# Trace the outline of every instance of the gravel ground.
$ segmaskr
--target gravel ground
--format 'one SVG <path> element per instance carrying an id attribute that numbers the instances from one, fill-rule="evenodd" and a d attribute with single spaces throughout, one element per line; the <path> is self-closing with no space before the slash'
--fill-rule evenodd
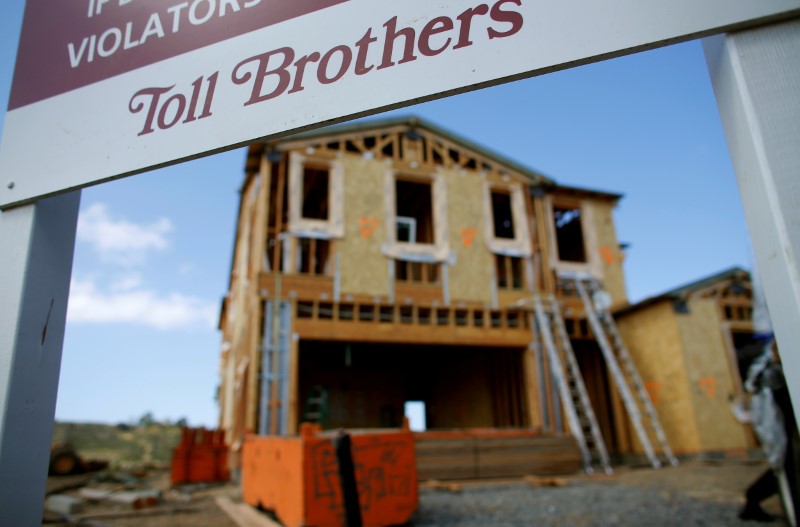
<path id="1" fill-rule="evenodd" d="M 420 507 L 413 523 L 414 527 L 452 526 L 467 527 L 508 527 L 549 526 L 570 527 L 645 526 L 715 527 L 719 526 L 752 527 L 760 523 L 738 520 L 737 512 L 743 502 L 742 491 L 763 469 L 763 465 L 741 462 L 708 465 L 696 463 L 658 470 L 633 470 L 609 477 L 603 476 L 569 478 L 565 487 L 536 487 L 523 483 L 511 483 L 487 485 L 464 485 L 460 493 L 423 488 L 420 498 Z M 780 505 L 776 497 L 765 503 L 765 509 L 774 514 L 781 514 Z M 765 525 L 785 525 L 783 520 Z"/>
<path id="2" fill-rule="evenodd" d="M 535 486 L 519 481 L 458 483 L 459 492 L 435 489 L 423 483 L 420 493 L 419 508 L 411 527 L 451 526 L 466 527 L 606 527 L 672 526 L 685 527 L 754 527 L 762 524 L 740 521 L 736 515 L 743 502 L 743 490 L 766 468 L 762 462 L 726 460 L 714 462 L 693 461 L 661 470 L 618 468 L 613 476 L 597 475 L 590 477 L 579 475 L 557 479 L 566 486 L 556 487 Z M 188 500 L 180 500 L 167 491 L 168 503 L 161 509 L 143 509 L 140 514 L 135 512 L 96 517 L 102 524 L 117 527 L 237 527 L 214 502 L 215 496 L 228 496 L 238 500 L 239 490 L 232 484 L 196 490 Z M 778 498 L 771 498 L 763 507 L 772 514 L 782 514 Z M 152 487 L 166 489 L 169 483 L 164 473 L 153 476 Z M 81 482 L 62 478 L 52 483 L 58 487 Z M 66 527 L 66 523 L 49 523 L 48 527 Z M 766 525 L 785 526 L 785 522 L 779 521 Z"/>
<path id="3" fill-rule="evenodd" d="M 630 487 L 614 484 L 601 484 L 581 482 L 565 488 L 535 488 L 522 484 L 466 489 L 458 495 L 432 491 L 424 493 L 414 526 L 419 527 L 447 526 L 474 527 L 570 526 L 583 527 L 604 527 L 627 525 L 658 526 L 753 526 L 753 522 L 743 522 L 736 517 L 736 508 L 726 504 L 714 503 L 676 493 Z"/>

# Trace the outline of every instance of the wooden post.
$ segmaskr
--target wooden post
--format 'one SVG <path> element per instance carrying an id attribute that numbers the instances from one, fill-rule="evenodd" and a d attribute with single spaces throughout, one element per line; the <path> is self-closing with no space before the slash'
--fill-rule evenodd
<path id="1" fill-rule="evenodd" d="M 0 244 L 2 248 L 3 271 L 0 275 L 0 310 L 3 316 L 0 325 L 0 525 L 27 527 L 41 525 L 44 498 L 60 368 L 80 196 L 80 192 L 76 191 L 3 212 L 0 216 Z"/>

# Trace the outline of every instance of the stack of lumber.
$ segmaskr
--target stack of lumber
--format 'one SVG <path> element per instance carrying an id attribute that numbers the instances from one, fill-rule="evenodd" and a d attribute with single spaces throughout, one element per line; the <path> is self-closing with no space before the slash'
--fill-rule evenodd
<path id="1" fill-rule="evenodd" d="M 547 476 L 572 474 L 582 469 L 580 452 L 574 438 L 564 435 L 544 435 L 536 431 L 520 430 L 476 429 L 415 433 L 415 446 L 419 480 L 443 480 L 520 477 L 527 475 Z"/>

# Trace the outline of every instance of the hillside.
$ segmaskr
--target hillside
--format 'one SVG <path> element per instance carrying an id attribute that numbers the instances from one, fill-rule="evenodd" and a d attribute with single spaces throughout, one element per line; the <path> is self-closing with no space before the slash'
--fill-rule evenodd
<path id="1" fill-rule="evenodd" d="M 138 425 L 110 425 L 104 424 L 56 422 L 54 428 L 53 443 L 67 441 L 73 445 L 82 458 L 108 460 L 112 467 L 128 467 L 146 465 L 166 465 L 170 462 L 172 449 L 180 440 L 180 427 L 176 425 L 149 422 Z"/>

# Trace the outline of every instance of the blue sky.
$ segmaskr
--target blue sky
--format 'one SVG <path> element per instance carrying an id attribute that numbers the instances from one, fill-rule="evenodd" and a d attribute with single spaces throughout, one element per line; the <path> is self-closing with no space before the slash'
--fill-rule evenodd
<path id="1" fill-rule="evenodd" d="M 626 194 L 614 216 L 620 241 L 631 244 L 625 264 L 629 297 L 633 302 L 734 265 L 749 267 L 751 259 L 742 208 L 699 41 L 691 42 L 404 109 L 393 113 L 416 114 L 540 171 L 564 184 L 607 190 Z M 158 419 L 187 417 L 192 424 L 214 425 L 217 414 L 213 396 L 218 380 L 219 335 L 216 328 L 219 305 L 227 285 L 244 151 L 238 150 L 83 190 L 56 418 L 62 420 L 118 422 L 132 420 L 151 410 Z M 5 0 L 0 8 L 0 108 L 7 106 L 23 4 L 22 0 Z"/>

